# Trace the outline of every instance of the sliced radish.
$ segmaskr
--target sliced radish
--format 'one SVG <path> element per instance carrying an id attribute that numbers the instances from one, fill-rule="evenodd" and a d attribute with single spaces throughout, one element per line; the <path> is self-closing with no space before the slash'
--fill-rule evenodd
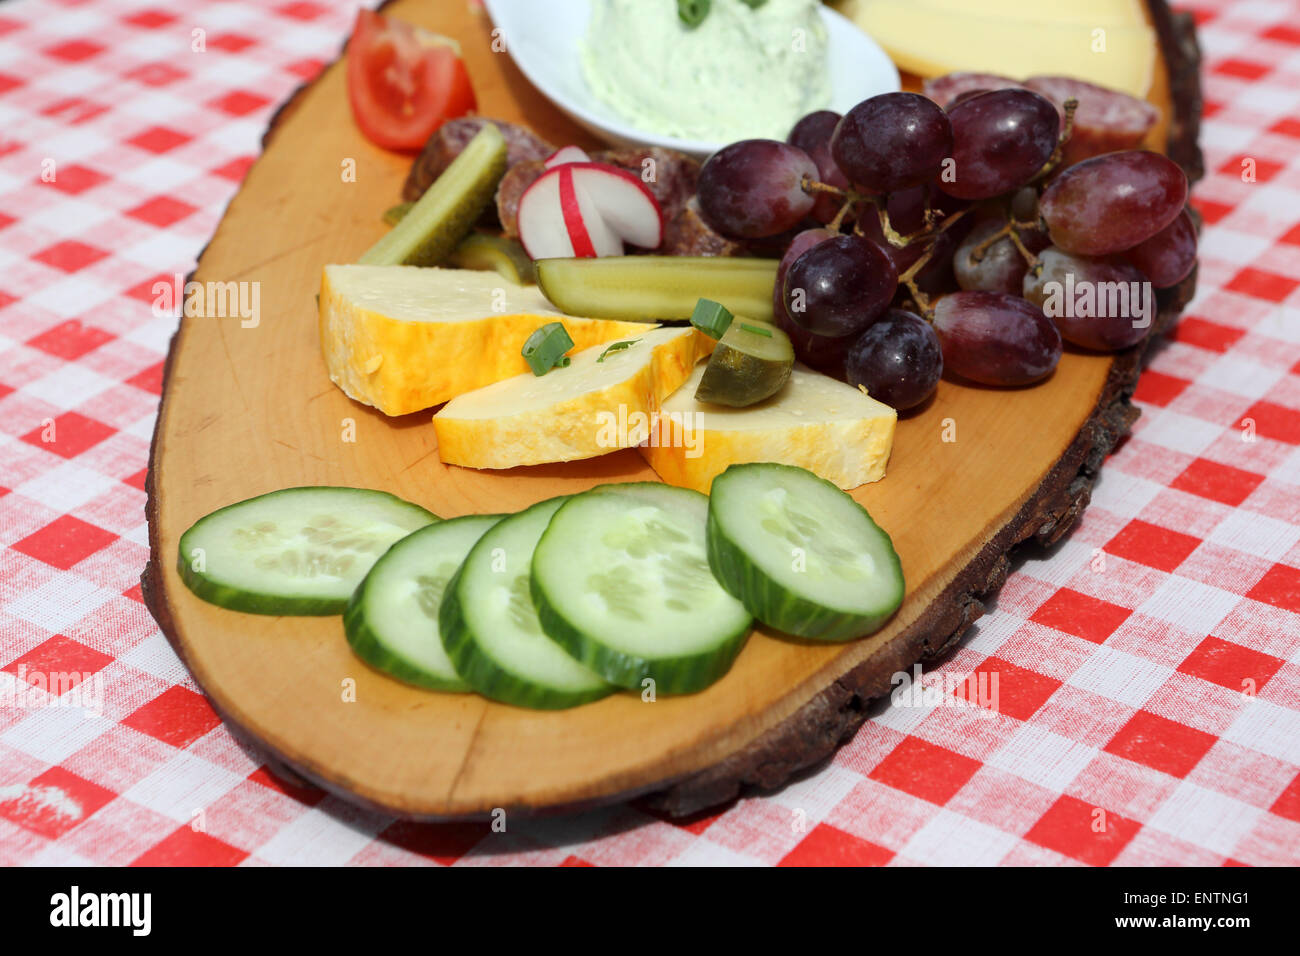
<path id="1" fill-rule="evenodd" d="M 587 153 L 577 146 L 569 145 L 559 149 L 544 161 L 545 169 L 551 169 L 563 164 L 580 162 L 585 163 L 591 162 L 590 158 Z"/>
<path id="2" fill-rule="evenodd" d="M 546 171 L 521 196 L 518 208 L 518 227 L 521 241 L 531 258 L 622 256 L 625 241 L 646 248 L 657 248 L 662 240 L 662 213 L 658 203 L 646 187 L 632 174 L 612 165 L 592 162 L 565 162 Z"/>
<path id="3" fill-rule="evenodd" d="M 531 258 L 616 256 L 624 253 L 623 242 L 602 219 L 591 196 L 574 178 L 568 163 L 542 174 L 522 195 L 518 207 L 518 225 L 521 242 Z"/>
<path id="4" fill-rule="evenodd" d="M 568 164 L 564 168 L 570 170 L 579 189 L 591 197 L 602 219 L 619 238 L 636 246 L 650 249 L 657 248 L 662 241 L 663 219 L 661 207 L 649 189 L 632 173 L 610 164 L 592 162 L 584 163 L 577 162 Z"/>

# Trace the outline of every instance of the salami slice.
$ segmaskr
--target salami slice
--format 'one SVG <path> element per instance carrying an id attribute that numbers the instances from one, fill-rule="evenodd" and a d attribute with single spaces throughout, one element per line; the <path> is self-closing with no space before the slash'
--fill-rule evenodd
<path id="1" fill-rule="evenodd" d="M 518 205 L 523 194 L 546 170 L 544 157 L 522 161 L 510 166 L 499 184 L 496 195 L 496 211 L 506 237 L 518 236 Z"/>
<path id="2" fill-rule="evenodd" d="M 1041 76 L 1028 79 L 1024 85 L 1049 99 L 1061 110 L 1066 99 L 1074 98 L 1079 102 L 1074 117 L 1074 129 L 1065 149 L 1064 159 L 1066 166 L 1103 153 L 1138 147 L 1159 119 L 1159 111 L 1153 104 L 1124 93 L 1074 78 L 1061 76 Z"/>
<path id="3" fill-rule="evenodd" d="M 693 196 L 683 207 L 677 215 L 667 221 L 659 253 L 663 255 L 690 256 L 744 256 L 747 250 L 743 244 L 727 238 L 714 231 L 700 216 L 697 201 Z"/>
<path id="4" fill-rule="evenodd" d="M 413 165 L 403 186 L 402 197 L 408 201 L 416 201 L 463 150 L 472 138 L 489 122 L 494 123 L 501 131 L 507 143 L 507 167 L 529 160 L 547 158 L 556 148 L 523 127 L 512 123 L 475 116 L 455 119 L 443 124 L 431 137 Z"/>
<path id="5" fill-rule="evenodd" d="M 923 94 L 946 109 L 953 105 L 960 98 L 970 93 L 1008 88 L 1025 88 L 1024 84 L 1004 76 L 995 74 L 972 72 L 955 72 L 925 80 L 923 87 Z"/>

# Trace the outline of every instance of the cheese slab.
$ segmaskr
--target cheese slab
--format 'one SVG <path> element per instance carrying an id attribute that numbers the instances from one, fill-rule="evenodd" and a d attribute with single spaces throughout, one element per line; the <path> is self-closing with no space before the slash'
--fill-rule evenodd
<path id="1" fill-rule="evenodd" d="M 652 440 L 638 449 L 663 481 L 709 494 L 713 479 L 733 463 L 772 462 L 803 467 L 847 490 L 883 477 L 892 446 L 897 417 L 895 410 L 847 384 L 797 364 L 786 387 L 771 399 L 742 409 L 696 402 L 693 395 L 705 368 L 701 366 L 683 386 L 663 403 L 659 419 L 673 424 L 675 428 L 660 427 L 657 442 Z"/>
<path id="2" fill-rule="evenodd" d="M 1068 75 L 1145 98 L 1152 82 L 1157 48 L 1154 32 L 1144 23 L 1104 22 L 1056 15 L 1044 7 L 1027 19 L 986 14 L 974 5 L 969 13 L 952 9 L 952 3 L 933 6 L 919 0 L 843 0 L 838 9 L 881 44 L 900 68 L 927 78 L 958 71 L 995 73 L 1019 80 L 1038 75 Z M 994 8 L 1009 15 L 1010 3 L 998 3 Z"/>
<path id="3" fill-rule="evenodd" d="M 521 353 L 524 342 L 538 327 L 557 320 L 563 324 L 579 350 L 645 330 L 645 324 L 571 317 L 555 310 L 536 287 L 512 284 L 495 272 L 402 266 L 327 265 L 323 273 L 319 306 L 319 331 L 322 350 L 331 380 L 349 396 L 394 417 L 438 405 L 455 396 L 528 370 Z"/>
<path id="4" fill-rule="evenodd" d="M 640 443 L 650 437 L 661 403 L 687 380 L 698 360 L 711 352 L 715 341 L 690 327 L 640 327 L 639 334 L 574 354 L 568 367 L 554 369 L 539 377 L 530 372 L 456 397 L 433 417 L 440 456 L 443 462 L 476 468 L 499 469 L 596 457 Z"/>

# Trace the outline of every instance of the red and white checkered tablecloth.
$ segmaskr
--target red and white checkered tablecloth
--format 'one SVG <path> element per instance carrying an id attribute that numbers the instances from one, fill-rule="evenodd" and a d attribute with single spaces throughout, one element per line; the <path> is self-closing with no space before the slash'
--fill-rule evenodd
<path id="1" fill-rule="evenodd" d="M 353 20 L 355 3 L 320 0 L 16 0 L 0 5 L 0 864 L 804 864 L 1300 864 L 1300 0 L 1195 0 L 1205 66 L 1207 176 L 1194 193 L 1205 220 L 1199 294 L 1169 343 L 1159 348 L 1136 393 L 1144 414 L 1106 467 L 1082 524 L 1049 556 L 1026 559 L 941 674 L 997 673 L 998 713 L 953 706 L 882 706 L 827 767 L 773 795 L 741 800 L 716 814 L 679 825 L 632 806 L 509 825 L 412 825 L 360 810 L 320 792 L 285 788 L 231 739 L 142 606 L 137 579 L 147 556 L 143 485 L 166 348 L 176 320 L 152 315 L 152 282 L 190 269 L 253 158 L 272 109 L 336 53 Z M 51 699 L 46 675 L 72 672 L 82 683 Z"/>

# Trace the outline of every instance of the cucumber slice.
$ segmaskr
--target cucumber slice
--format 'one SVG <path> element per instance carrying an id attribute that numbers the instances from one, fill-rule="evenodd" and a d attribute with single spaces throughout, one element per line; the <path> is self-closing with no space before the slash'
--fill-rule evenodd
<path id="1" fill-rule="evenodd" d="M 697 492 L 658 483 L 601 486 L 571 499 L 554 514 L 532 557 L 532 593 L 544 631 L 573 656 L 612 683 L 640 690 L 644 679 L 653 678 L 657 693 L 690 693 L 704 688 L 727 672 L 748 635 L 753 620 L 741 603 L 721 588 L 708 567 L 705 534 L 709 498 Z"/>
<path id="2" fill-rule="evenodd" d="M 493 123 L 487 123 L 470 141 L 462 152 L 402 217 L 392 229 L 369 249 L 358 261 L 370 265 L 437 265 L 458 245 L 493 198 L 498 184 L 505 172 L 507 149 L 503 135 Z"/>
<path id="3" fill-rule="evenodd" d="M 475 544 L 445 591 L 439 620 L 442 643 L 456 671 L 472 689 L 491 699 L 523 707 L 552 710 L 571 707 L 606 696 L 616 689 L 571 657 L 543 633 L 528 588 L 533 551 L 547 524 L 566 499 L 555 497 L 498 522 Z"/>
<path id="4" fill-rule="evenodd" d="M 878 527 L 864 508 L 835 485 L 799 467 L 769 463 L 732 465 L 713 481 L 708 516 L 708 561 L 718 581 L 763 623 L 789 634 L 822 641 L 842 641 L 863 636 L 879 628 L 899 608 L 905 592 L 901 564 L 888 535 Z"/>
<path id="5" fill-rule="evenodd" d="M 521 285 L 536 283 L 536 276 L 533 262 L 517 240 L 480 233 L 471 233 L 455 249 L 448 258 L 448 265 L 460 268 L 485 271 L 496 271 L 504 278 Z"/>
<path id="6" fill-rule="evenodd" d="M 771 324 L 734 319 L 723 334 L 710 357 L 694 396 L 699 401 L 734 407 L 746 407 L 767 399 L 781 390 L 788 381 L 792 373 L 795 357 L 791 341 L 783 330 Z"/>
<path id="7" fill-rule="evenodd" d="M 651 322 L 690 319 L 700 297 L 716 301 L 736 315 L 769 322 L 773 320 L 773 293 L 777 264 L 776 260 L 721 257 L 641 256 L 542 259 L 536 263 L 538 287 L 557 308 L 573 316 Z"/>
<path id="8" fill-rule="evenodd" d="M 469 687 L 457 674 L 442 645 L 437 623 L 445 589 L 473 546 L 503 515 L 470 515 L 429 525 L 398 541 L 376 562 L 348 603 L 343 618 L 346 637 L 354 652 L 372 667 L 399 680 L 428 689 L 447 691 L 468 691 Z"/>
<path id="9" fill-rule="evenodd" d="M 205 601 L 233 610 L 272 615 L 328 615 L 342 613 L 352 593 L 381 555 L 396 541 L 440 518 L 420 507 L 385 492 L 353 488 L 322 486 L 284 489 L 227 506 L 200 519 L 180 537 L 177 569 L 188 588 Z"/>

